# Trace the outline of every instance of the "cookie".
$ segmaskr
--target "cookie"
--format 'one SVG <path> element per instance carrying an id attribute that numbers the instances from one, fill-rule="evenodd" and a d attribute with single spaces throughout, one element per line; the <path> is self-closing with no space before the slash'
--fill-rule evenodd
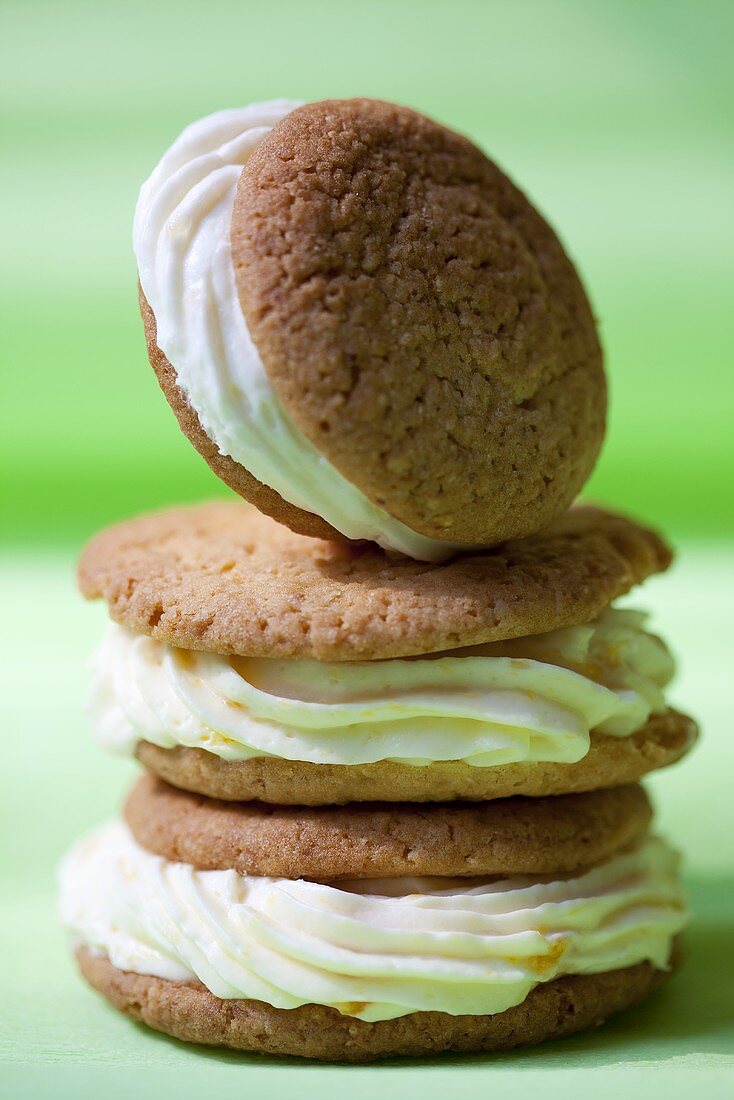
<path id="1" fill-rule="evenodd" d="M 268 375 L 285 409 L 310 440 L 351 482 L 410 528 L 435 539 L 490 544 L 531 533 L 565 510 L 586 482 L 603 438 L 605 393 L 600 349 L 591 310 L 578 277 L 553 231 L 503 173 L 467 139 L 405 107 L 366 99 L 312 103 L 286 114 L 254 151 L 240 177 L 232 220 L 232 252 L 240 304 Z"/>
<path id="2" fill-rule="evenodd" d="M 382 805 L 373 803 L 323 808 L 291 808 L 253 803 L 226 803 L 178 790 L 149 774 L 140 778 L 126 801 L 124 817 L 136 841 L 149 851 L 173 861 L 184 861 L 204 870 L 233 869 L 240 874 L 321 881 L 398 876 L 458 876 L 569 873 L 602 861 L 641 838 L 653 815 L 644 790 L 637 785 L 553 798 L 501 800 L 482 804 Z"/>
<path id="3" fill-rule="evenodd" d="M 521 1004 L 491 1016 L 445 1014 L 441 1012 L 417 1012 L 391 1020 L 367 1022 L 344 1015 L 332 1008 L 311 1004 L 284 1011 L 257 1000 L 221 1000 L 200 984 L 176 982 L 116 969 L 108 959 L 81 948 L 75 955 L 84 978 L 120 1011 L 152 1028 L 185 1041 L 274 1055 L 292 1055 L 333 1062 L 365 1062 L 387 1057 L 432 1055 L 444 1052 L 499 1051 L 561 1037 L 601 1024 L 611 1015 L 645 1000 L 670 974 L 646 962 L 606 973 L 562 977 L 535 987 Z M 677 961 L 674 949 L 671 966 Z"/>
<path id="4" fill-rule="evenodd" d="M 478 768 L 459 761 L 436 762 L 420 767 L 384 761 L 365 765 L 330 765 L 263 757 L 237 761 L 224 760 L 206 750 L 184 747 L 165 749 L 147 742 L 138 743 L 136 754 L 142 764 L 171 785 L 222 800 L 255 801 L 287 805 L 328 805 L 362 801 L 433 802 L 503 799 L 515 796 L 538 797 L 590 791 L 635 782 L 651 771 L 673 764 L 691 748 L 697 736 L 696 724 L 686 716 L 671 710 L 651 718 L 643 729 L 623 739 L 593 733 L 589 753 L 576 763 L 534 761 Z"/>
<path id="5" fill-rule="evenodd" d="M 533 532 L 564 511 L 588 478 L 603 439 L 606 396 L 600 346 L 586 293 L 554 232 L 498 167 L 467 139 L 408 108 L 357 98 L 306 105 L 277 101 L 214 114 L 185 129 L 140 191 L 134 230 L 148 356 L 181 427 L 216 473 L 239 493 L 301 534 L 369 539 L 422 560 L 439 560 L 457 546 L 490 545 Z"/>
<path id="6" fill-rule="evenodd" d="M 543 531 L 487 552 L 463 555 L 439 567 L 390 556 L 372 546 L 330 542 L 299 536 L 240 502 L 207 504 L 144 516 L 110 527 L 93 538 L 82 554 L 78 575 L 81 591 L 87 599 L 105 599 L 112 620 L 176 646 L 228 654 L 344 661 L 408 656 L 530 635 L 590 621 L 618 596 L 670 564 L 671 551 L 657 534 L 622 516 L 593 507 L 575 507 Z"/>

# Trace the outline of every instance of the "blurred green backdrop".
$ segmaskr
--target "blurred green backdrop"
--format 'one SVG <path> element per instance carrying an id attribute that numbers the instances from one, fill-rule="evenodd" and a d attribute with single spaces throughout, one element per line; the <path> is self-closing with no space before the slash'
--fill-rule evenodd
<path id="1" fill-rule="evenodd" d="M 282 95 L 309 99 L 364 94 L 407 102 L 468 133 L 511 173 L 555 224 L 582 270 L 600 318 L 612 388 L 610 432 L 589 492 L 666 526 L 676 535 L 717 535 L 733 529 L 730 496 L 734 378 L 731 359 L 731 262 L 734 251 L 731 45 L 734 13 L 732 3 L 637 0 L 493 3 L 489 0 L 172 0 L 8 2 L 0 2 L 0 73 L 3 145 L 1 214 L 2 462 L 8 478 L 2 525 L 8 540 L 79 541 L 100 524 L 141 509 L 226 492 L 181 436 L 148 368 L 136 305 L 130 226 L 137 187 L 183 124 L 216 108 Z"/>

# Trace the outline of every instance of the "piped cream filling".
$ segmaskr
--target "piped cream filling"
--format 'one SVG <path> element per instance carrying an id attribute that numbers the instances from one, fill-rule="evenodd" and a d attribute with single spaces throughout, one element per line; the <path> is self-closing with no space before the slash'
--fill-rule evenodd
<path id="1" fill-rule="evenodd" d="M 254 998 L 284 1010 L 313 1002 L 371 1022 L 419 1011 L 440 1011 L 452 1014 L 494 1014 L 522 1002 L 536 985 L 563 975 L 611 971 L 648 960 L 661 970 L 667 967 L 672 940 L 688 919 L 677 875 L 678 856 L 655 837 L 583 874 L 561 879 L 520 877 L 496 880 L 417 879 L 365 880 L 331 886 L 304 881 L 242 876 L 233 871 L 199 871 L 189 864 L 169 862 L 138 847 L 125 825 L 114 823 L 93 831 L 70 850 L 60 868 L 60 915 L 74 942 L 107 957 L 117 968 L 178 981 L 200 980 L 218 998 Z"/>
<path id="2" fill-rule="evenodd" d="M 228 761 L 267 756 L 323 764 L 363 764 L 386 760 L 416 766 L 456 759 L 479 768 L 524 761 L 578 762 L 589 750 L 591 731 L 624 738 L 643 726 L 651 714 L 665 709 L 664 689 L 673 674 L 673 661 L 663 642 L 645 630 L 645 616 L 635 611 L 608 609 L 592 623 L 534 636 L 420 658 L 359 662 L 229 657 L 177 648 L 118 626 L 111 626 L 96 657 L 87 711 L 95 739 L 109 750 L 131 754 L 140 740 L 166 748 L 182 746 L 202 749 Z"/>
<path id="3" fill-rule="evenodd" d="M 420 560 L 440 561 L 459 549 L 458 545 L 421 536 L 369 500 L 322 455 L 290 419 L 274 391 L 243 315 L 237 292 L 230 242 L 230 233 L 237 183 L 251 154 L 278 121 L 298 106 L 300 102 L 281 99 L 215 113 L 187 126 L 170 147 L 140 190 L 134 221 L 133 243 L 141 285 L 156 320 L 158 345 L 176 371 L 178 384 L 221 454 L 228 455 L 290 503 L 319 516 L 344 535 L 353 539 L 367 539 Z"/>

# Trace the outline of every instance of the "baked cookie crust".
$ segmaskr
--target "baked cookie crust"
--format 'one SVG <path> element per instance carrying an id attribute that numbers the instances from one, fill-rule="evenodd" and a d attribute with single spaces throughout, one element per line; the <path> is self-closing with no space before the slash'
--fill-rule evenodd
<path id="1" fill-rule="evenodd" d="M 673 764 L 691 748 L 697 736 L 697 725 L 686 715 L 672 710 L 652 716 L 644 728 L 627 737 L 619 738 L 592 733 L 589 753 L 577 763 L 527 762 L 476 768 L 461 761 L 435 762 L 422 767 L 386 762 L 358 765 L 328 765 L 263 757 L 228 762 L 205 750 L 183 747 L 164 749 L 147 742 L 139 742 L 135 754 L 143 765 L 173 786 L 223 800 L 256 801 L 286 805 L 329 805 L 363 801 L 418 802 L 484 801 L 518 796 L 539 797 L 597 790 L 636 782 L 649 772 Z"/>
<path id="2" fill-rule="evenodd" d="M 522 1004 L 491 1016 L 453 1016 L 439 1012 L 421 1012 L 371 1024 L 342 1014 L 332 1008 L 310 1005 L 288 1010 L 277 1009 L 257 1000 L 220 1000 L 199 983 L 180 983 L 119 970 L 105 957 L 97 956 L 82 948 L 75 954 L 84 979 L 130 1018 L 185 1041 L 271 1055 L 293 1055 L 322 1061 L 356 1063 L 397 1056 L 424 1056 L 447 1052 L 499 1051 L 565 1036 L 603 1023 L 608 1017 L 647 998 L 671 972 L 658 970 L 648 963 L 599 974 L 562 977 L 535 987 Z M 675 966 L 675 950 L 670 965 Z"/>
<path id="3" fill-rule="evenodd" d="M 651 805 L 639 784 L 590 793 L 533 799 L 516 798 L 475 804 L 354 804 L 342 807 L 291 807 L 219 801 L 177 789 L 148 773 L 137 781 L 125 803 L 124 818 L 140 846 L 169 860 L 189 863 L 203 870 L 236 870 L 239 874 L 329 882 L 346 879 L 404 876 L 458 876 L 572 873 L 607 859 L 644 836 L 652 816 Z"/>
<path id="4" fill-rule="evenodd" d="M 601 351 L 591 310 L 577 273 L 553 231 L 504 173 L 466 138 L 408 108 L 367 98 L 311 103 L 293 110 L 273 127 L 242 169 L 232 219 L 232 254 L 241 307 L 266 370 L 283 406 L 317 449 L 372 501 L 422 535 L 469 544 L 490 545 L 536 531 L 565 510 L 588 478 L 603 440 L 606 396 Z"/>
<path id="5" fill-rule="evenodd" d="M 430 653 L 533 634 L 590 621 L 611 602 L 650 575 L 667 569 L 673 555 L 658 534 L 620 515 L 589 506 L 574 507 L 545 530 L 486 552 L 463 555 L 438 566 L 389 555 L 368 543 L 331 542 L 299 536 L 241 502 L 218 502 L 145 515 L 107 528 L 92 539 L 82 554 L 78 575 L 81 592 L 88 599 L 104 598 L 111 618 L 133 630 L 181 647 L 248 656 L 297 657 L 330 660 L 378 659 Z"/>

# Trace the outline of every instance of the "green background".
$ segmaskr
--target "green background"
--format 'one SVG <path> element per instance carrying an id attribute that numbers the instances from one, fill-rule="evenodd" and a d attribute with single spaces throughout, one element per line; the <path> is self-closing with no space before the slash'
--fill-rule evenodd
<path id="1" fill-rule="evenodd" d="M 652 1089 L 721 1095 L 734 1070 L 734 1009 L 724 969 L 732 957 L 734 874 L 730 716 L 733 515 L 732 508 L 734 373 L 731 353 L 734 147 L 732 140 L 734 6 L 729 3 L 437 0 L 50 2 L 0 2 L 0 335 L 3 497 L 0 668 L 9 675 L 1 699 L 4 754 L 2 811 L 2 935 L 10 993 L 0 1001 L 0 1073 L 15 1095 L 271 1095 L 401 1095 L 412 1088 L 440 1097 L 453 1085 L 468 1095 L 566 1094 L 573 1086 L 640 1095 Z M 704 720 L 704 743 L 684 766 L 652 780 L 662 829 L 685 849 L 696 920 L 690 935 L 688 966 L 667 992 L 602 1032 L 512 1056 L 354 1070 L 264 1062 L 192 1050 L 135 1028 L 103 1006 L 74 978 L 53 913 L 53 867 L 71 837 L 114 810 L 134 769 L 91 748 L 81 715 L 88 655 L 102 627 L 102 609 L 84 607 L 73 591 L 73 561 L 83 540 L 101 524 L 149 507 L 226 493 L 178 431 L 147 364 L 136 306 L 130 227 L 137 187 L 183 124 L 214 109 L 281 95 L 308 99 L 355 94 L 379 96 L 411 104 L 472 136 L 511 173 L 556 225 L 585 278 L 600 321 L 612 385 L 608 441 L 588 492 L 663 526 L 678 546 L 681 564 L 638 596 L 680 655 L 683 670 L 675 697 Z"/>

